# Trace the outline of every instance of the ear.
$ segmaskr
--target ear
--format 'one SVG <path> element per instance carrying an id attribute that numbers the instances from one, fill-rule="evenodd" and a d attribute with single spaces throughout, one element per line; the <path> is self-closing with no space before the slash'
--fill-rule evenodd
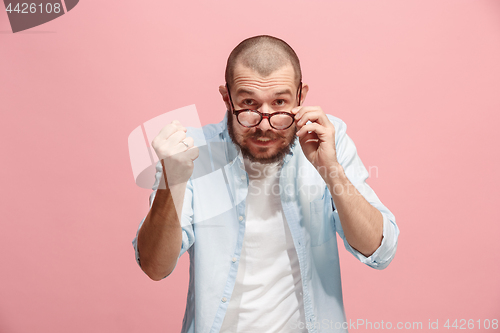
<path id="1" fill-rule="evenodd" d="M 307 95 L 309 88 L 310 87 L 306 84 L 302 84 L 302 89 L 300 105 L 303 106 L 304 104 L 305 99 Z"/>
<path id="2" fill-rule="evenodd" d="M 226 106 L 226 110 L 230 110 L 230 104 L 229 97 L 227 89 L 225 85 L 221 85 L 220 87 L 219 85 L 219 91 Z"/>

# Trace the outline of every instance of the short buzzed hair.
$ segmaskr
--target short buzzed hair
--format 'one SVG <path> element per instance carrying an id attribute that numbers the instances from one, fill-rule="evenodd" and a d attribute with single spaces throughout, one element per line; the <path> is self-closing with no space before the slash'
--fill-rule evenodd
<path id="1" fill-rule="evenodd" d="M 232 85 L 234 77 L 234 69 L 237 63 L 239 63 L 255 71 L 262 76 L 266 77 L 282 67 L 290 63 L 294 70 L 296 83 L 298 86 L 302 79 L 300 64 L 299 60 L 294 50 L 284 41 L 278 38 L 266 35 L 261 35 L 246 39 L 236 46 L 229 56 L 227 63 L 225 74 L 225 79 L 228 84 Z"/>

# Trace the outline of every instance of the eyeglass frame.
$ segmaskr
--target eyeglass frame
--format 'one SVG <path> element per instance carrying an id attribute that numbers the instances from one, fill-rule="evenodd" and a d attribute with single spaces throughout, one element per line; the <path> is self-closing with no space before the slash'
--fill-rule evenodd
<path id="1" fill-rule="evenodd" d="M 273 115 L 285 114 L 290 116 L 294 121 L 294 114 L 287 112 L 280 111 L 269 114 L 270 113 L 262 113 L 256 109 L 254 110 L 250 109 L 246 109 L 236 110 L 233 103 L 228 83 L 226 81 L 226 87 L 233 113 L 236 117 L 239 124 L 247 128 L 252 128 L 257 126 L 261 123 L 264 118 L 267 118 L 270 126 L 276 130 L 285 130 L 289 128 L 293 125 L 293 121 L 288 127 L 281 129 L 276 128 L 271 124 L 270 119 Z M 256 113 L 260 115 L 261 119 L 257 124 L 250 126 L 243 125 L 240 121 L 238 115 L 243 112 L 248 112 L 248 111 Z M 302 87 L 302 83 L 300 80 L 299 86 L 297 90 L 296 96 L 299 96 L 298 102 L 298 106 L 300 106 L 301 102 Z"/>

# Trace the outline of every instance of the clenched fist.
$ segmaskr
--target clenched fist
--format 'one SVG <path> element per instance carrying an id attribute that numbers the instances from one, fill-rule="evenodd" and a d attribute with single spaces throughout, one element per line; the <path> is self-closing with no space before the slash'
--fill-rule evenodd
<path id="1" fill-rule="evenodd" d="M 163 168 L 163 178 L 159 188 L 165 188 L 164 178 L 170 188 L 175 185 L 187 182 L 193 173 L 194 165 L 193 161 L 199 156 L 199 149 L 194 146 L 194 140 L 190 137 L 186 137 L 186 133 L 187 129 L 178 121 L 174 121 L 170 124 L 166 125 L 154 139 L 151 144 L 162 164 Z"/>

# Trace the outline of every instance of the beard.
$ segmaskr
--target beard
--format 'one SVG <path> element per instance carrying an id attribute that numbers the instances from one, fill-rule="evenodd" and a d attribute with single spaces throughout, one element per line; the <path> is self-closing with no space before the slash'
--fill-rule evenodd
<path id="1" fill-rule="evenodd" d="M 258 162 L 262 164 L 270 164 L 284 161 L 284 157 L 292 151 L 295 145 L 295 134 L 297 130 L 295 123 L 290 128 L 279 132 L 284 132 L 284 136 L 271 131 L 264 132 L 260 129 L 256 127 L 254 132 L 251 132 L 246 135 L 237 135 L 234 130 L 234 125 L 233 116 L 228 110 L 227 117 L 227 126 L 229 135 L 232 141 L 240 150 L 244 158 L 248 159 L 252 162 Z M 286 146 L 281 148 L 271 156 L 261 157 L 255 156 L 248 147 L 242 144 L 244 139 L 256 139 L 259 138 L 268 138 L 272 140 L 277 139 L 285 139 L 287 143 Z M 269 148 L 262 148 L 263 153 Z M 238 122 L 237 126 L 241 126 Z M 267 121 L 264 118 L 263 121 Z"/>

